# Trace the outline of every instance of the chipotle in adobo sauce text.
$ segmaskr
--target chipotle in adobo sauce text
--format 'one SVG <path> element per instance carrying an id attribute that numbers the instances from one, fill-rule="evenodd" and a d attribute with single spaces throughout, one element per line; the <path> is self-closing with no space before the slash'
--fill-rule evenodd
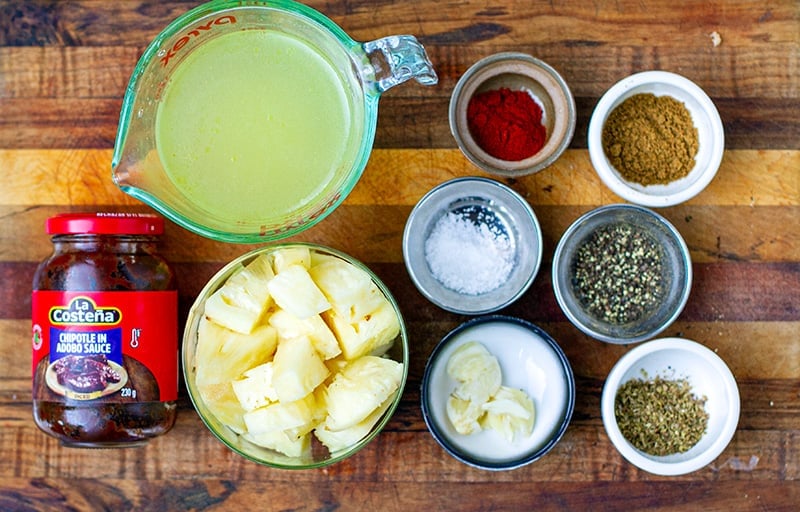
<path id="1" fill-rule="evenodd" d="M 178 381 L 177 285 L 173 271 L 155 249 L 165 223 L 161 217 L 147 214 L 105 213 L 58 214 L 47 220 L 46 228 L 52 239 L 54 251 L 37 269 L 33 282 L 32 305 L 32 342 L 33 416 L 38 428 L 69 446 L 108 447 L 140 444 L 171 429 L 175 422 Z"/>

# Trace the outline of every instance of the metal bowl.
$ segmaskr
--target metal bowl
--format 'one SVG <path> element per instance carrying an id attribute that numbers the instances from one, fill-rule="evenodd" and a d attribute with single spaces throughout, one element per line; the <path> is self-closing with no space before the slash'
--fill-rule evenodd
<path id="1" fill-rule="evenodd" d="M 542 234 L 537 218 L 529 204 L 511 188 L 490 179 L 474 177 L 452 179 L 430 190 L 416 205 L 408 218 L 403 235 L 403 255 L 407 270 L 417 289 L 429 300 L 441 308 L 455 313 L 476 315 L 495 311 L 514 302 L 529 288 L 539 269 L 542 256 Z M 505 279 L 492 289 L 466 289 L 440 275 L 426 250 L 426 245 L 439 222 L 448 214 L 471 226 L 481 225 L 503 239 L 507 252 L 504 256 L 507 273 Z M 478 283 L 480 273 L 497 264 L 488 248 L 477 248 L 475 240 L 453 240 L 452 266 L 462 275 L 469 276 L 469 285 Z M 479 250 L 482 261 L 472 263 L 466 256 Z M 466 251 L 469 245 L 474 251 Z"/>
<path id="2" fill-rule="evenodd" d="M 553 260 L 552 275 L 554 291 L 559 305 L 566 316 L 575 326 L 589 336 L 606 342 L 623 344 L 640 342 L 655 336 L 668 327 L 679 315 L 687 302 L 691 288 L 692 274 L 691 260 L 688 248 L 677 229 L 660 215 L 649 209 L 635 205 L 615 204 L 597 208 L 583 215 L 568 228 L 557 245 Z M 579 250 L 595 232 L 603 227 L 625 225 L 649 238 L 657 248 L 657 254 L 661 261 L 660 284 L 661 293 L 657 296 L 657 304 L 635 319 L 619 323 L 604 318 L 592 312 L 594 308 L 588 307 L 574 283 L 576 256 Z M 609 299 L 625 303 L 628 298 L 615 296 L 609 292 Z"/>

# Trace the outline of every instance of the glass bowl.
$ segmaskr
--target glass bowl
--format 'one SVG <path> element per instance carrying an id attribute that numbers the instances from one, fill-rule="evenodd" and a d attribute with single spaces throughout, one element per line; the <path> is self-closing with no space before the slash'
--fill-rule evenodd
<path id="1" fill-rule="evenodd" d="M 182 343 L 182 360 L 183 372 L 190 398 L 199 416 L 210 431 L 225 445 L 233 451 L 251 461 L 267 466 L 284 469 L 307 469 L 324 467 L 343 460 L 359 451 L 378 435 L 390 419 L 400 401 L 407 380 L 409 356 L 407 331 L 398 305 L 388 289 L 369 268 L 348 255 L 334 249 L 319 245 L 303 243 L 284 243 L 259 248 L 238 257 L 225 266 L 211 278 L 199 294 L 191 308 L 187 320 Z M 311 267 L 326 259 L 335 258 L 345 261 L 364 272 L 388 302 L 388 307 L 399 323 L 399 330 L 385 356 L 402 364 L 398 387 L 381 405 L 385 412 L 376 414 L 377 419 L 373 425 L 364 429 L 363 437 L 348 446 L 331 452 L 317 440 L 313 432 L 309 434 L 310 446 L 299 455 L 291 456 L 250 442 L 240 426 L 231 426 L 219 418 L 205 400 L 198 381 L 198 334 L 201 322 L 205 315 L 206 300 L 215 292 L 234 274 L 261 255 L 274 255 L 278 250 L 309 249 L 312 255 Z M 332 375 L 336 366 L 343 364 L 341 356 L 324 361 Z M 315 397 L 321 386 L 328 385 L 330 381 L 326 379 L 314 393 Z M 330 329 L 334 332 L 339 332 L 334 328 Z M 279 337 L 278 344 L 283 342 Z"/>
<path id="2" fill-rule="evenodd" d="M 639 468 L 654 474 L 672 476 L 693 472 L 709 464 L 721 454 L 731 440 L 737 427 L 740 411 L 740 396 L 734 376 L 723 360 L 713 351 L 698 342 L 679 338 L 665 338 L 646 342 L 628 352 L 617 362 L 608 375 L 602 392 L 601 409 L 604 426 L 610 440 L 625 459 Z M 615 398 L 620 387 L 632 379 L 657 378 L 686 380 L 691 388 L 691 392 L 699 398 L 705 398 L 704 406 L 708 416 L 707 428 L 696 444 L 685 452 L 661 456 L 651 455 L 637 448 L 624 437 L 617 421 L 615 411 Z"/>
<path id="3" fill-rule="evenodd" d="M 617 204 L 603 206 L 590 211 L 579 218 L 569 227 L 561 238 L 554 254 L 552 272 L 553 285 L 557 302 L 568 319 L 580 330 L 593 338 L 611 343 L 624 344 L 640 342 L 657 335 L 669 326 L 682 311 L 689 297 L 692 279 L 692 267 L 688 248 L 677 229 L 662 216 L 649 209 L 635 205 Z M 658 258 L 660 265 L 655 265 L 651 277 L 660 280 L 659 291 L 639 306 L 641 313 L 620 314 L 616 317 L 600 312 L 594 297 L 590 300 L 584 298 L 589 293 L 579 292 L 576 280 L 576 263 L 579 250 L 597 233 L 618 226 L 630 227 L 631 232 L 649 242 L 654 257 Z M 613 288 L 602 288 L 596 297 L 623 308 L 635 303 L 622 289 Z M 620 269 L 625 269 L 633 259 L 618 260 Z M 607 269 L 601 260 L 599 268 Z"/>

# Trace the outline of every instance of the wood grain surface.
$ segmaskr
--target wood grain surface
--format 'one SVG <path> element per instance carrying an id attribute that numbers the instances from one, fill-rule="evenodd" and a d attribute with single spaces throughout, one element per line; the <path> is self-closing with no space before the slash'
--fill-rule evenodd
<path id="1" fill-rule="evenodd" d="M 44 220 L 57 212 L 93 210 L 148 211 L 147 207 L 118 190 L 110 179 L 110 162 L 124 90 L 142 50 L 171 20 L 199 3 L 192 1 L 0 1 L 0 415 L 0 510 L 386 510 L 619 510 L 796 511 L 800 502 L 800 6 L 796 0 L 754 2 L 745 0 L 485 1 L 308 1 L 360 42 L 401 33 L 415 34 L 425 46 L 441 80 L 435 88 L 408 83 L 388 91 L 381 99 L 375 148 L 362 179 L 344 203 L 324 221 L 293 239 L 321 243 L 347 252 L 370 266 L 397 296 L 409 329 L 411 348 L 409 377 L 401 405 L 382 435 L 355 456 L 322 470 L 286 471 L 256 465 L 229 451 L 203 426 L 181 386 L 178 421 L 172 431 L 140 448 L 101 450 L 66 448 L 36 429 L 31 416 L 30 343 L 30 296 L 33 271 L 53 247 L 44 232 Z M 535 175 L 503 181 L 522 194 L 535 209 L 545 236 L 542 268 L 529 292 L 502 312 L 529 319 L 548 331 L 565 350 L 577 378 L 575 414 L 562 441 L 540 461 L 514 471 L 490 472 L 470 468 L 447 455 L 429 435 L 419 409 L 419 384 L 426 360 L 438 340 L 467 317 L 447 313 L 426 301 L 411 283 L 401 255 L 402 230 L 413 206 L 429 189 L 450 178 L 483 174 L 458 152 L 447 122 L 448 99 L 459 77 L 474 61 L 498 51 L 522 51 L 547 61 L 563 75 L 575 97 L 579 121 L 570 148 L 554 165 Z M 711 465 L 684 476 L 658 477 L 634 468 L 617 453 L 604 432 L 599 407 L 603 381 L 613 365 L 630 347 L 603 344 L 580 333 L 559 310 L 550 283 L 552 254 L 563 231 L 581 214 L 597 206 L 621 201 L 597 179 L 586 150 L 586 132 L 592 109 L 605 90 L 630 73 L 657 68 L 682 74 L 699 84 L 715 102 L 725 127 L 725 154 L 718 175 L 705 191 L 682 205 L 658 210 L 680 230 L 690 248 L 695 278 L 689 302 L 677 321 L 663 335 L 694 339 L 719 353 L 736 376 L 741 394 L 741 417 L 732 442 Z M 229 260 L 256 246 L 212 242 L 168 223 L 161 252 L 173 263 L 179 275 L 181 319 L 207 279 Z"/>

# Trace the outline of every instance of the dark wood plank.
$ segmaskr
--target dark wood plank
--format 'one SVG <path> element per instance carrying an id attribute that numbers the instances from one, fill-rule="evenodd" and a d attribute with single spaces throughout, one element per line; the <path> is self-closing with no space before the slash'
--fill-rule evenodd
<path id="1" fill-rule="evenodd" d="M 481 2 L 431 7 L 422 1 L 384 2 L 361 0 L 338 3 L 310 0 L 305 3 L 330 17 L 359 41 L 399 33 L 420 33 L 423 41 L 433 44 L 468 44 L 477 47 L 490 41 L 506 45 L 540 43 L 557 39 L 572 47 L 592 47 L 608 45 L 632 45 L 644 47 L 654 42 L 665 47 L 711 46 L 710 31 L 719 30 L 724 45 L 739 46 L 764 44 L 774 40 L 783 41 L 796 37 L 796 5 L 790 0 L 774 2 L 767 8 L 754 9 L 742 3 L 732 3 L 724 9 L 709 9 L 698 3 L 679 10 L 669 3 L 655 3 L 646 6 L 635 0 L 624 0 L 606 5 L 576 3 L 546 4 L 527 2 L 488 7 Z M 169 21 L 200 3 L 195 1 L 146 2 L 131 0 L 111 4 L 89 0 L 64 2 L 41 0 L 24 3 L 5 1 L 1 4 L 0 46 L 60 45 L 115 46 L 130 45 L 132 40 L 151 40 Z M 626 27 L 625 39 L 619 37 L 619 27 Z M 418 15 L 421 9 L 425 10 L 425 17 Z"/>
<path id="2" fill-rule="evenodd" d="M 707 322 L 716 321 L 776 321 L 791 322 L 800 320 L 800 263 L 755 263 L 731 262 L 727 263 L 695 264 L 693 288 L 688 303 L 679 318 L 685 321 Z M 401 304 L 408 321 L 433 320 L 442 315 L 442 311 L 428 302 L 411 283 L 404 265 L 396 263 L 375 263 L 370 266 L 387 285 Z M 553 295 L 549 268 L 543 268 L 529 290 L 515 303 L 499 311 L 536 322 L 566 320 Z M 2 295 L 3 317 L 13 320 L 30 316 L 29 292 L 36 263 L 0 262 L 0 279 L 12 285 L 5 288 Z M 208 280 L 224 263 L 173 263 L 180 283 L 181 311 L 186 312 L 196 296 Z"/>
<path id="3" fill-rule="evenodd" d="M 229 450 L 203 427 L 196 415 L 179 413 L 177 425 L 167 436 L 181 439 L 178 443 L 168 437 L 155 438 L 146 446 L 121 450 L 61 449 L 33 426 L 8 426 L 6 435 L 13 436 L 21 444 L 8 455 L 7 463 L 14 466 L 15 476 L 29 478 L 61 477 L 66 478 L 125 479 L 133 483 L 169 478 L 176 480 L 233 478 L 240 482 L 255 481 L 265 483 L 292 482 L 381 482 L 387 485 L 410 482 L 420 485 L 439 482 L 449 486 L 464 482 L 498 484 L 503 482 L 570 483 L 593 483 L 599 487 L 612 482 L 669 481 L 691 485 L 706 482 L 790 482 L 797 479 L 797 471 L 791 460 L 798 448 L 798 439 L 778 430 L 739 430 L 730 444 L 717 460 L 691 474 L 672 477 L 653 475 L 633 467 L 617 453 L 600 425 L 572 425 L 552 451 L 533 463 L 513 471 L 487 472 L 462 464 L 446 454 L 427 431 L 417 431 L 389 426 L 371 443 L 353 456 L 321 471 L 288 471 L 265 467 L 251 462 Z M 41 450 L 47 450 L 50 457 L 43 459 Z"/>
<path id="4" fill-rule="evenodd" d="M 41 148 L 46 149 L 75 148 L 108 149 L 113 148 L 118 125 L 124 87 L 120 87 L 118 99 L 71 99 L 27 98 L 9 99 L 0 97 L 0 146 L 9 149 Z M 800 139 L 800 121 L 792 113 L 800 109 L 800 98 L 748 99 L 714 98 L 723 122 L 726 138 L 726 147 L 730 149 L 794 149 Z M 456 148 L 456 143 L 450 131 L 447 116 L 449 97 L 428 98 L 424 97 L 406 98 L 395 95 L 390 91 L 380 104 L 374 147 L 382 149 L 417 148 L 431 149 Z M 599 98 L 577 97 L 576 101 L 577 109 L 577 123 L 571 149 L 583 149 L 587 148 L 586 135 L 591 114 Z M 398 87 L 420 87 L 409 84 Z"/>
<path id="5" fill-rule="evenodd" d="M 658 512 L 671 512 L 691 509 L 711 512 L 752 511 L 792 512 L 800 497 L 800 485 L 795 482 L 703 482 L 688 486 L 683 482 L 627 482 L 598 485 L 565 482 L 463 483 L 450 485 L 446 493 L 438 483 L 419 484 L 404 482 L 389 484 L 382 482 L 347 482 L 327 481 L 309 483 L 275 482 L 265 487 L 261 482 L 243 482 L 228 478 L 197 480 L 179 480 L 167 479 L 145 482 L 134 482 L 118 479 L 81 478 L 67 482 L 55 478 L 37 479 L 11 478 L 0 493 L 0 508 L 15 512 L 34 510 L 45 512 L 61 511 L 65 502 L 82 509 L 124 510 L 131 509 L 161 512 L 220 508 L 243 511 L 256 503 L 268 503 L 273 510 L 331 510 L 344 511 L 379 510 L 389 512 L 403 512 L 414 509 L 515 512 L 521 510 L 561 511 L 582 509 L 590 505 L 592 511 L 647 510 Z"/>

